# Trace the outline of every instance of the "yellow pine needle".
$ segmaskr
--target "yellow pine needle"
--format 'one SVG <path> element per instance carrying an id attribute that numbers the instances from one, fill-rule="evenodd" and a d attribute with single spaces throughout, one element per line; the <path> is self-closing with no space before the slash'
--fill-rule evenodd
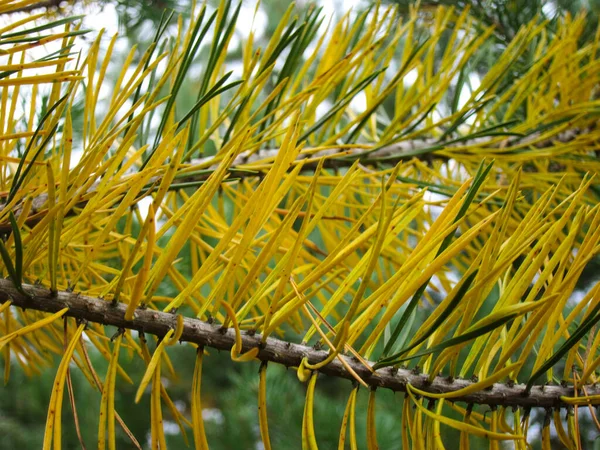
<path id="1" fill-rule="evenodd" d="M 316 364 L 309 364 L 305 357 L 301 364 L 304 369 L 313 370 L 317 370 L 328 364 L 340 354 L 339 350 L 335 343 L 330 342 L 330 341 L 321 330 L 320 327 L 310 313 L 305 303 L 303 307 L 306 314 L 317 329 L 322 338 L 326 341 L 330 348 L 330 354 L 322 361 Z M 293 278 L 290 278 L 290 282 L 299 299 L 305 297 L 298 291 L 298 287 Z M 345 336 L 348 330 L 348 325 L 344 326 L 343 325 L 341 334 Z M 362 380 L 359 381 L 363 383 Z"/>
<path id="2" fill-rule="evenodd" d="M 390 211 L 386 211 L 386 192 L 384 179 L 381 180 L 381 189 L 382 193 L 381 198 L 380 213 L 374 242 L 371 247 L 368 261 L 366 263 L 361 282 L 358 289 L 354 294 L 351 304 L 344 318 L 341 323 L 342 327 L 342 333 L 338 334 L 334 343 L 337 345 L 344 345 L 348 333 L 348 329 L 361 301 L 362 301 L 376 264 L 378 260 L 393 213 L 399 199 L 397 199 Z M 396 179 L 400 166 L 396 166 L 389 179 Z"/>
<path id="3" fill-rule="evenodd" d="M 275 190 L 281 179 L 285 174 L 285 170 L 297 154 L 298 149 L 291 148 L 297 137 L 294 127 L 290 127 L 290 134 L 286 138 L 288 143 L 281 149 L 273 166 L 263 181 L 247 203 L 253 209 L 249 210 L 250 219 L 234 255 L 217 284 L 206 301 L 209 304 L 213 304 L 215 298 L 221 297 L 224 289 L 227 285 L 234 271 L 240 263 L 251 241 L 265 221 L 272 213 L 274 207 L 287 192 L 288 188 L 294 181 L 299 169 L 293 172 L 283 184 L 276 195 Z M 259 201 L 262 197 L 265 201 Z"/>
<path id="4" fill-rule="evenodd" d="M 261 364 L 259 371 L 258 405 L 259 426 L 260 428 L 261 439 L 265 450 L 271 450 L 270 438 L 269 436 L 267 414 L 266 389 L 266 378 L 267 362 Z"/>
<path id="5" fill-rule="evenodd" d="M 567 449 L 572 450 L 576 448 L 572 441 L 569 438 L 567 434 L 564 429 L 560 415 L 560 411 L 556 409 L 553 413 L 553 420 L 558 437 L 561 442 Z"/>
<path id="6" fill-rule="evenodd" d="M 302 424 L 302 450 L 317 450 L 318 448 L 315 434 L 313 416 L 314 394 L 318 372 L 312 372 L 308 384 Z"/>
<path id="7" fill-rule="evenodd" d="M 575 415 L 571 410 L 567 414 L 567 425 L 569 440 L 575 443 L 575 446 L 578 450 L 582 448 L 579 443 L 579 439 L 580 435 L 578 432 L 578 425 L 575 420 Z"/>
<path id="8" fill-rule="evenodd" d="M 483 380 L 471 384 L 467 387 L 451 392 L 440 394 L 426 392 L 414 387 L 410 388 L 418 394 L 429 398 L 442 399 L 449 399 L 464 396 L 476 392 L 484 390 L 500 380 L 508 376 L 513 371 L 515 367 L 522 365 L 522 362 L 516 362 L 495 373 Z"/>
<path id="9" fill-rule="evenodd" d="M 37 14 L 32 14 L 18 20 L 11 21 L 11 23 L 5 25 L 4 27 L 0 28 L 0 34 L 6 34 L 7 32 L 26 24 L 30 22 L 34 22 L 39 19 L 45 16 L 45 13 L 39 13 Z M 0 3 L 0 10 L 3 12 L 7 12 L 11 11 L 20 7 L 19 3 L 14 2 L 11 6 L 10 2 L 4 1 Z M 32 1 L 25 2 L 31 4 L 36 2 Z"/>
<path id="10" fill-rule="evenodd" d="M 393 315 L 408 298 L 413 293 L 427 280 L 445 265 L 449 261 L 461 251 L 465 248 L 478 232 L 489 224 L 497 214 L 497 212 L 491 214 L 468 231 L 461 236 L 442 253 L 436 258 L 434 263 L 428 265 L 420 275 L 411 279 L 406 288 L 399 291 L 397 295 L 391 300 L 390 304 L 383 317 L 364 344 L 359 353 L 370 347 L 376 339 L 380 337 L 386 325 Z M 361 322 L 356 321 L 353 325 L 354 330 L 350 339 L 351 342 L 355 339 L 358 333 L 363 331 L 366 326 L 375 313 L 376 309 L 372 307 L 370 311 L 366 314 Z M 378 304 L 374 304 L 373 306 L 379 306 Z"/>
<path id="11" fill-rule="evenodd" d="M 330 252 L 331 256 L 327 258 L 319 269 L 324 266 L 327 261 L 339 255 L 348 256 L 352 252 L 356 251 L 359 246 L 364 244 L 368 238 L 374 234 L 376 230 L 376 223 L 366 231 L 360 234 L 358 238 L 352 242 L 345 245 L 345 241 L 340 242 L 334 251 Z M 406 228 L 416 216 L 417 208 L 416 203 L 421 197 L 420 195 L 410 200 L 410 201 L 397 211 L 397 215 L 392 222 L 391 228 L 400 231 Z M 327 316 L 339 302 L 346 291 L 340 286 L 333 294 L 326 304 L 321 313 L 323 316 Z M 353 282 L 357 281 L 361 271 L 368 260 L 365 256 L 358 264 L 355 264 L 350 274 L 346 277 L 346 281 L 343 286 L 345 288 Z M 375 292 L 371 297 L 377 297 L 385 288 L 394 282 L 390 279 Z M 304 340 L 310 339 L 314 330 L 312 327 L 305 335 Z M 364 219 L 375 205 L 375 201 L 363 217 Z M 360 226 L 360 221 L 355 224 L 353 228 Z M 408 209 L 408 206 L 413 206 L 412 210 Z M 305 281 L 299 286 L 302 286 L 307 282 Z M 404 267 L 410 264 L 407 262 Z"/>
<path id="12" fill-rule="evenodd" d="M 367 410 L 367 450 L 378 450 L 379 448 L 376 437 L 375 405 L 376 391 L 375 389 L 370 389 Z"/>
<path id="13" fill-rule="evenodd" d="M 163 201 L 179 167 L 181 162 L 181 155 L 184 147 L 179 145 L 175 154 L 171 159 L 169 165 L 162 178 L 158 189 L 155 195 L 151 206 L 156 214 L 156 212 Z M 135 258 L 144 238 L 148 232 L 151 224 L 150 217 L 154 220 L 154 215 L 151 215 L 149 210 L 146 220 L 131 252 L 124 265 L 115 289 L 115 296 L 118 297 L 124 284 L 125 279 L 134 263 Z"/>
<path id="14" fill-rule="evenodd" d="M 16 139 L 27 138 L 31 137 L 35 134 L 32 132 L 22 132 L 18 133 L 14 133 L 10 134 L 8 133 L 0 135 L 0 141 L 11 141 Z M 5 161 L 9 163 L 18 163 L 24 159 L 20 158 L 16 158 L 8 156 L 2 156 L 0 159 L 1 161 Z M 44 165 L 44 162 L 27 160 L 25 159 L 26 164 L 40 165 Z M 38 136 L 43 136 L 47 134 L 46 130 L 41 130 L 38 134 Z"/>
<path id="15" fill-rule="evenodd" d="M 347 435 L 348 423 L 350 420 L 350 445 L 352 450 L 357 450 L 355 431 L 354 420 L 356 397 L 358 390 L 358 386 L 352 389 L 347 402 L 343 417 L 342 422 L 340 433 L 340 437 L 338 445 L 338 450 L 345 450 L 345 444 Z"/>
<path id="16" fill-rule="evenodd" d="M 160 397 L 161 399 L 161 380 L 160 375 L 161 369 L 160 364 L 157 364 L 153 372 L 152 377 L 151 400 L 151 446 L 152 450 L 165 449 L 167 448 L 164 432 Z"/>
<path id="17" fill-rule="evenodd" d="M 466 431 L 461 431 L 460 434 L 460 441 L 459 446 L 460 450 L 467 450 L 470 448 L 469 439 L 469 435 Z M 470 410 L 466 410 L 464 415 L 463 420 L 464 423 L 468 423 L 471 414 Z"/>
<path id="18" fill-rule="evenodd" d="M 226 170 L 237 155 L 241 149 L 242 141 L 230 147 L 227 152 L 226 157 L 208 179 L 192 196 L 187 203 L 188 206 L 186 215 L 169 241 L 162 254 L 157 261 L 153 269 L 150 277 L 151 283 L 150 287 L 146 289 L 146 301 L 148 301 L 157 288 L 161 281 L 169 266 L 193 230 L 195 225 L 200 217 L 204 212 L 226 174 Z M 176 308 L 180 306 L 186 296 L 189 295 L 189 290 L 193 289 L 197 280 L 197 274 L 195 274 L 193 279 L 189 283 L 188 288 L 181 292 L 168 308 Z M 187 210 L 182 207 L 180 210 L 182 215 Z"/>
<path id="19" fill-rule="evenodd" d="M 176 327 L 173 335 L 167 343 L 166 345 L 169 346 L 175 345 L 180 339 L 184 330 L 184 318 L 181 314 L 177 314 L 176 319 Z"/>
<path id="20" fill-rule="evenodd" d="M 4 357 L 4 366 L 5 364 L 4 373 L 4 385 L 6 386 L 9 380 L 11 363 L 10 358 L 11 354 L 10 343 L 3 349 Z M 2 311 L 4 316 L 5 328 L 4 333 L 10 333 L 10 323 L 11 319 L 10 310 L 5 306 L 10 306 L 11 302 L 9 301 L 2 305 Z"/>
<path id="21" fill-rule="evenodd" d="M 240 328 L 236 317 L 235 312 L 227 302 L 221 301 L 221 305 L 225 308 L 228 317 L 231 321 L 235 332 L 235 343 L 230 352 L 232 360 L 239 362 L 251 361 L 255 359 L 259 352 L 259 348 L 257 347 L 253 348 L 246 352 L 247 353 L 242 354 L 242 340 Z"/>
<path id="22" fill-rule="evenodd" d="M 165 335 L 157 347 L 149 362 L 144 375 L 139 385 L 135 398 L 135 403 L 138 403 L 142 396 L 146 387 L 152 379 L 154 373 L 158 365 L 161 361 L 161 357 L 166 343 L 172 335 L 174 330 L 170 329 Z"/>
<path id="23" fill-rule="evenodd" d="M 268 242 L 263 248 L 246 275 L 244 280 L 238 289 L 232 302 L 232 305 L 236 306 L 240 304 L 250 288 L 251 284 L 255 282 L 260 270 L 264 270 L 264 267 L 277 250 L 277 249 L 298 216 L 301 207 L 305 200 L 304 198 L 298 198 L 289 210 L 289 212 L 274 232 Z M 251 308 L 255 306 L 255 303 L 247 301 L 239 311 L 238 315 L 242 321 L 246 316 Z M 259 298 L 253 297 L 257 300 Z"/>
<path id="24" fill-rule="evenodd" d="M 163 384 L 161 384 L 160 389 L 160 395 L 167 407 L 178 426 L 186 446 L 189 446 L 189 442 L 188 440 L 187 433 L 184 426 L 186 425 L 191 428 L 193 426 L 190 420 L 189 420 L 179 411 L 174 403 L 167 393 L 167 392 Z"/>
<path id="25" fill-rule="evenodd" d="M 521 418 L 520 411 L 518 410 L 514 412 L 513 421 L 515 425 L 514 428 L 516 436 L 517 435 L 521 435 L 524 431 L 522 426 L 521 425 Z M 524 450 L 529 447 L 526 444 L 528 443 L 521 441 L 517 441 L 515 447 L 520 450 Z"/>
<path id="26" fill-rule="evenodd" d="M 43 75 L 38 75 L 5 80 L 0 80 L 0 87 L 38 84 L 81 80 L 85 78 L 78 75 L 79 71 L 63 71 L 65 72 L 60 72 Z"/>
<path id="27" fill-rule="evenodd" d="M 303 358 L 300 363 L 297 369 L 296 373 L 299 381 L 303 383 L 307 382 L 310 378 L 313 372 L 309 369 L 306 368 L 306 358 Z"/>
<path id="28" fill-rule="evenodd" d="M 330 353 L 324 362 L 333 360 L 332 355 L 337 357 L 346 370 L 350 373 L 357 382 L 368 388 L 367 383 L 359 377 L 357 373 L 337 351 L 335 351 Z M 311 370 L 317 370 L 316 368 L 324 366 L 323 362 L 313 365 L 309 364 L 305 358 L 303 358 L 298 369 L 298 377 L 303 383 L 307 380 Z M 330 348 L 331 349 L 335 349 L 334 345 L 320 328 L 314 318 L 308 310 L 305 304 L 304 306 L 304 311 L 316 328 L 321 337 Z M 364 360 L 360 361 L 373 372 L 372 368 Z"/>
<path id="29" fill-rule="evenodd" d="M 410 421 L 411 410 L 410 412 L 411 407 L 410 402 L 407 395 L 405 395 L 403 401 L 402 407 L 401 424 L 401 436 L 402 448 L 409 448 L 409 437 L 411 433 L 410 427 L 411 419 Z"/>
<path id="30" fill-rule="evenodd" d="M 596 405 L 600 400 L 600 395 L 592 395 L 590 396 L 581 396 L 573 397 L 561 396 L 561 401 L 575 406 Z"/>
<path id="31" fill-rule="evenodd" d="M 550 424 L 548 420 L 544 425 L 542 429 L 541 437 L 542 443 L 541 441 L 542 449 L 543 450 L 550 450 L 551 448 Z"/>
<path id="32" fill-rule="evenodd" d="M 364 367 L 373 372 L 370 364 L 352 347 L 346 344 L 344 350 L 350 352 L 354 358 L 355 358 L 362 363 Z M 314 306 L 309 300 L 306 304 L 321 321 L 330 331 L 335 336 L 335 330 L 325 319 Z M 312 324 L 316 326 L 316 322 Z"/>
<path id="33" fill-rule="evenodd" d="M 0 313 L 2 313 L 9 308 L 12 304 L 12 300 L 8 300 L 1 304 L 0 307 Z"/>
<path id="34" fill-rule="evenodd" d="M 430 411 L 421 404 L 421 401 L 417 400 L 413 393 L 414 387 L 409 384 L 407 386 L 407 391 L 414 404 L 415 404 L 420 412 L 433 419 L 460 431 L 464 431 L 471 435 L 478 436 L 486 439 L 507 440 L 524 440 L 524 436 L 504 434 L 488 431 L 482 428 L 476 427 L 435 413 Z"/>
<path id="35" fill-rule="evenodd" d="M 206 438 L 202 414 L 201 391 L 201 380 L 202 368 L 203 350 L 202 348 L 198 348 L 197 352 L 192 384 L 191 409 L 194 441 L 196 450 L 208 450 L 208 444 Z"/>
<path id="36" fill-rule="evenodd" d="M 49 405 L 43 442 L 43 450 L 49 450 L 52 448 L 57 449 L 61 449 L 61 440 L 62 402 L 64 390 L 64 384 L 66 380 L 67 372 L 74 350 L 85 327 L 85 324 L 80 324 L 71 338 L 70 342 L 65 351 L 57 372 L 54 383 Z"/>
<path id="37" fill-rule="evenodd" d="M 146 220 L 147 224 L 146 229 L 148 230 L 147 235 L 146 249 L 144 255 L 142 266 L 136 276 L 135 283 L 132 291 L 130 300 L 124 317 L 127 320 L 132 320 L 135 310 L 138 306 L 141 300 L 144 288 L 150 271 L 150 267 L 152 263 L 154 247 L 156 238 L 155 231 L 155 210 L 153 204 L 150 203 Z"/>
<path id="38" fill-rule="evenodd" d="M 65 308 L 52 315 L 48 316 L 25 327 L 19 329 L 13 332 L 8 334 L 0 339 L 0 350 L 7 344 L 17 337 L 21 336 L 46 326 L 50 324 L 68 312 L 69 308 Z"/>
<path id="39" fill-rule="evenodd" d="M 98 337 L 96 333 L 91 330 L 87 330 L 86 335 L 90 340 L 94 346 L 98 351 L 106 360 L 106 361 L 110 361 L 111 357 L 111 352 L 110 352 L 107 344 L 101 341 Z M 129 384 L 133 384 L 133 381 L 125 371 L 119 364 L 117 370 L 118 374 Z"/>
<path id="40" fill-rule="evenodd" d="M 264 319 L 263 342 L 265 342 L 270 332 L 269 328 L 271 320 L 278 308 L 278 305 L 283 293 L 285 287 L 291 274 L 292 268 L 304 238 L 304 234 L 309 220 L 307 216 L 302 219 L 302 225 L 292 249 L 276 268 L 272 275 L 280 273 L 279 277 L 279 281 L 267 313 Z M 290 148 L 285 153 L 292 153 L 296 156 L 299 148 L 296 144 L 298 137 L 298 116 L 294 116 L 294 127 L 290 127 L 285 139 L 286 147 Z M 315 176 L 308 190 L 309 194 L 313 192 L 316 185 L 316 181 L 321 168 L 321 163 L 317 168 Z M 275 162 L 276 166 L 280 171 L 285 162 L 291 162 L 278 157 Z M 307 211 L 310 215 L 312 204 L 312 196 L 307 193 Z M 272 195 L 265 193 L 267 196 Z"/>
<path id="41" fill-rule="evenodd" d="M 98 449 L 106 449 L 106 426 L 108 422 L 108 442 L 109 450 L 116 450 L 115 436 L 115 408 L 114 404 L 116 384 L 116 371 L 118 364 L 118 359 L 123 335 L 119 334 L 115 340 L 112 354 L 107 371 L 107 375 L 102 389 L 102 393 L 99 420 L 98 441 Z"/>
<path id="42" fill-rule="evenodd" d="M 52 293 L 57 291 L 57 273 L 58 249 L 54 247 L 58 241 L 56 237 L 57 227 L 57 222 L 55 220 L 50 222 L 49 226 L 48 245 L 48 267 L 50 272 L 51 286 Z M 52 167 L 49 160 L 46 165 L 46 169 L 48 188 L 48 206 L 52 210 L 56 203 L 55 184 Z"/>

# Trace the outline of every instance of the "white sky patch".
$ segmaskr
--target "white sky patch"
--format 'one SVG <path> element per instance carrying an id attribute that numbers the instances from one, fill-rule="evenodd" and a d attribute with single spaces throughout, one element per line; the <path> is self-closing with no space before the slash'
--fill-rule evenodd
<path id="1" fill-rule="evenodd" d="M 316 120 L 320 119 L 332 109 L 330 108 L 334 105 L 329 100 L 325 100 L 317 106 L 316 111 Z"/>
<path id="2" fill-rule="evenodd" d="M 416 81 L 418 77 L 418 70 L 416 69 L 411 69 L 403 78 L 403 82 L 405 87 L 409 87 L 413 85 Z"/>
<path id="3" fill-rule="evenodd" d="M 104 28 L 107 36 L 111 37 L 118 32 L 118 25 L 117 12 L 113 3 L 103 3 L 103 8 L 94 8 L 90 10 L 84 19 L 85 28 L 90 29 L 95 29 Z"/>
<path id="4" fill-rule="evenodd" d="M 469 75 L 469 79 L 470 85 L 473 91 L 477 90 L 480 86 L 481 82 L 480 76 L 476 73 L 470 73 Z"/>
<path id="5" fill-rule="evenodd" d="M 571 306 L 575 306 L 581 302 L 588 293 L 586 290 L 576 290 L 571 293 L 568 302 Z"/>
<path id="6" fill-rule="evenodd" d="M 451 178 L 457 180 L 457 181 L 466 180 L 471 176 L 462 164 L 459 164 L 455 159 L 450 159 L 447 164 L 445 168 L 443 168 L 441 172 L 442 176 L 447 178 Z"/>
<path id="7" fill-rule="evenodd" d="M 137 202 L 139 203 L 137 203 L 141 218 L 145 220 L 148 214 L 150 204 L 152 203 L 153 199 L 151 196 L 146 196 Z"/>
<path id="8" fill-rule="evenodd" d="M 534 441 L 540 437 L 541 436 L 542 428 L 539 423 L 531 423 L 531 424 L 528 429 L 527 434 L 527 441 L 529 442 Z"/>
<path id="9" fill-rule="evenodd" d="M 156 28 L 153 21 L 149 19 L 145 19 L 140 25 L 136 33 L 140 36 L 155 36 L 156 30 Z"/>
<path id="10" fill-rule="evenodd" d="M 223 424 L 224 420 L 224 416 L 220 409 L 214 408 L 205 408 L 203 409 L 202 410 L 202 417 L 204 421 L 211 421 L 215 422 L 215 424 L 219 425 Z"/>
<path id="11" fill-rule="evenodd" d="M 247 39 L 252 31 L 254 32 L 254 38 L 255 40 L 263 36 L 268 23 L 267 15 L 263 8 L 258 8 L 257 12 L 255 2 L 249 1 L 243 3 L 240 12 L 239 19 L 236 24 L 237 31 L 241 34 L 242 38 Z"/>
<path id="12" fill-rule="evenodd" d="M 168 435 L 179 435 L 180 433 L 180 429 L 176 422 L 164 420 L 163 423 L 163 429 L 165 434 Z"/>
<path id="13" fill-rule="evenodd" d="M 424 206 L 426 212 L 428 212 L 433 221 L 437 219 L 443 210 L 443 206 L 433 205 L 428 204 Z M 428 190 L 424 192 L 423 199 L 427 202 L 435 202 L 447 199 L 447 197 L 440 194 L 434 193 Z"/>
<path id="14" fill-rule="evenodd" d="M 366 94 L 362 91 L 360 92 L 354 96 L 350 103 L 350 107 L 355 113 L 359 114 L 365 111 L 367 107 L 367 103 Z"/>
<path id="15" fill-rule="evenodd" d="M 70 162 L 69 163 L 69 168 L 72 169 L 76 167 L 79 163 L 80 162 L 83 155 L 83 149 L 80 147 L 76 149 L 74 147 L 71 152 Z"/>
<path id="16" fill-rule="evenodd" d="M 114 45 L 113 55 L 122 55 L 123 59 L 126 56 L 130 49 L 130 42 L 126 39 L 117 39 Z M 112 35 L 109 36 L 112 38 Z M 108 40 L 107 43 L 108 45 Z"/>
<path id="17" fill-rule="evenodd" d="M 552 18 L 556 13 L 556 5 L 552 2 L 545 2 L 542 7 L 542 11 L 548 18 Z"/>
<path id="18" fill-rule="evenodd" d="M 480 76 L 472 72 L 469 76 L 468 83 L 464 83 L 459 96 L 458 109 L 459 110 L 464 107 L 470 99 L 472 94 L 475 90 L 479 88 L 481 81 Z M 469 117 L 465 122 L 470 125 L 474 123 L 475 115 Z"/>
<path id="19" fill-rule="evenodd" d="M 242 40 L 239 35 L 236 29 L 236 31 L 234 31 L 229 42 L 228 47 L 228 51 L 231 51 L 238 48 L 242 45 Z M 228 65 L 229 67 L 229 62 Z"/>
<path id="20" fill-rule="evenodd" d="M 443 118 L 443 117 L 438 108 L 435 108 L 432 112 L 431 117 L 432 115 L 432 121 L 436 123 L 441 121 Z"/>
<path id="21" fill-rule="evenodd" d="M 334 0 L 330 1 L 326 1 L 320 2 L 322 7 L 323 7 L 322 12 L 326 17 L 334 16 L 335 17 L 340 17 L 344 13 L 351 9 L 356 12 L 359 8 L 363 8 L 368 2 L 363 1 L 359 0 Z"/>
<path id="22" fill-rule="evenodd" d="M 440 279 L 438 275 L 433 275 L 430 280 L 429 285 L 429 289 L 433 286 L 436 288 L 435 292 L 443 298 L 444 298 L 449 294 L 444 288 Z M 452 279 L 454 284 L 458 282 L 458 278 L 453 272 L 447 271 L 445 274 L 447 278 Z"/>
<path id="23" fill-rule="evenodd" d="M 240 61 L 232 61 L 227 64 L 227 72 L 233 72 L 229 81 L 235 79 L 241 79 L 243 75 L 243 68 L 244 70 L 243 63 Z"/>

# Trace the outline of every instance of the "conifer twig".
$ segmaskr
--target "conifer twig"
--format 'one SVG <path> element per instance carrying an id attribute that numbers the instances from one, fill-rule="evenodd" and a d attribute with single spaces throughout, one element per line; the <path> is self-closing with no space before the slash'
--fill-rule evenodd
<path id="1" fill-rule="evenodd" d="M 108 301 L 62 290 L 53 296 L 48 288 L 24 284 L 23 287 L 28 296 L 22 295 L 10 280 L 0 280 L 0 304 L 12 299 L 12 306 L 54 313 L 68 306 L 66 315 L 82 320 L 164 336 L 168 330 L 176 326 L 176 315 L 148 309 L 137 309 L 131 322 L 125 319 L 126 304 L 114 304 Z M 533 407 L 554 408 L 567 407 L 566 403 L 561 400 L 561 396 L 570 397 L 574 395 L 574 386 L 544 385 L 534 386 L 527 395 L 524 384 L 495 383 L 491 387 L 452 399 L 454 401 L 483 405 L 511 407 Z M 475 381 L 463 379 L 454 379 L 438 376 L 429 383 L 428 376 L 408 369 L 384 368 L 371 373 L 361 362 L 349 357 L 344 357 L 347 364 L 370 386 L 405 392 L 407 384 L 426 392 L 436 394 L 453 392 L 471 386 Z M 244 353 L 252 348 L 259 347 L 258 359 L 288 366 L 298 366 L 305 356 L 312 365 L 327 358 L 326 351 L 269 337 L 265 344 L 261 346 L 261 335 L 245 332 L 242 336 L 242 345 Z M 229 351 L 236 341 L 234 329 L 228 329 L 196 319 L 185 318 L 180 341 Z M 319 370 L 326 375 L 352 380 L 353 376 L 338 359 L 333 361 Z M 584 387 L 589 396 L 600 396 L 600 386 L 588 385 Z"/>
<path id="2" fill-rule="evenodd" d="M 373 151 L 369 151 L 359 147 L 346 149 L 347 157 L 341 158 L 327 156 L 339 153 L 343 149 L 331 149 L 309 155 L 314 160 L 317 155 L 324 158 L 323 168 L 339 169 L 351 166 L 356 159 L 360 160 L 362 164 L 369 166 L 380 161 L 391 166 L 400 162 L 418 159 L 428 162 L 435 160 L 447 161 L 449 158 L 446 152 L 433 151 L 419 154 L 419 152 L 438 144 L 436 139 L 419 139 L 415 140 L 404 141 L 384 146 Z M 275 156 L 280 149 L 264 149 L 253 153 L 243 152 L 233 161 L 229 169 L 230 177 L 239 178 L 258 176 L 262 171 L 253 171 L 247 166 Z M 208 157 L 201 159 L 193 159 L 187 169 L 188 174 L 176 178 L 177 183 L 199 182 L 207 179 L 212 171 L 217 169 L 218 163 L 205 167 L 214 157 Z M 537 133 L 523 138 L 504 140 L 497 143 L 492 143 L 489 137 L 475 138 L 461 142 L 459 147 L 486 146 L 497 148 L 518 143 L 522 145 L 537 138 Z M 31 210 L 25 224 L 31 228 L 37 224 L 43 217 L 43 210 L 47 206 L 48 196 L 46 192 L 33 198 Z M 535 142 L 532 146 L 536 148 L 545 148 L 552 145 L 556 142 L 565 143 L 572 141 L 589 130 L 572 129 L 561 133 L 553 138 Z M 81 199 L 75 206 L 82 207 L 97 188 L 99 183 L 94 183 L 87 192 L 79 194 Z M 318 160 L 303 164 L 303 171 L 314 170 L 318 164 Z M 11 232 L 11 227 L 9 222 L 0 223 L 0 232 Z M 155 184 L 162 176 L 150 178 L 150 185 Z M 457 149 L 458 145 L 452 144 L 444 148 Z M 20 206 L 14 212 L 17 219 L 20 214 Z M 199 173 L 194 173 L 194 166 L 198 166 Z M 0 204 L 0 212 L 4 208 L 4 204 Z M 64 214 L 69 215 L 71 211 Z"/>

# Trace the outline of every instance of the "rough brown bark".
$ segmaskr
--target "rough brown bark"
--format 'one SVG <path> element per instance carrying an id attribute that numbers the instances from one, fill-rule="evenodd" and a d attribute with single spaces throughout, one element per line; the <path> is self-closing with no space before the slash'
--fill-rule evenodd
<path id="1" fill-rule="evenodd" d="M 55 296 L 45 287 L 23 285 L 28 297 L 19 292 L 10 280 L 0 280 L 0 302 L 11 300 L 14 306 L 54 313 L 68 306 L 67 315 L 79 319 L 152 334 L 160 337 L 176 326 L 176 315 L 148 309 L 137 309 L 133 321 L 124 320 L 126 306 L 122 304 L 114 305 L 109 301 L 60 290 Z M 573 386 L 536 386 L 526 395 L 525 385 L 495 383 L 490 388 L 452 399 L 456 401 L 482 405 L 522 407 L 563 407 L 568 406 L 559 398 L 563 396 L 574 397 Z M 407 384 L 430 393 L 446 393 L 465 388 L 473 384 L 472 380 L 458 379 L 451 380 L 438 376 L 430 384 L 427 375 L 415 373 L 411 370 L 386 368 L 372 372 L 359 362 L 350 357 L 343 356 L 348 365 L 370 386 L 405 392 Z M 298 366 L 304 356 L 312 365 L 326 359 L 327 352 L 310 347 L 273 338 L 268 338 L 265 345 L 261 345 L 261 336 L 253 333 L 242 332 L 243 352 L 259 347 L 258 359 L 288 366 Z M 221 350 L 229 351 L 235 342 L 234 329 L 227 329 L 192 318 L 185 318 L 181 341 L 191 342 Z M 319 370 L 326 375 L 353 380 L 352 376 L 337 359 Z M 600 395 L 600 386 L 586 385 L 587 395 Z"/>

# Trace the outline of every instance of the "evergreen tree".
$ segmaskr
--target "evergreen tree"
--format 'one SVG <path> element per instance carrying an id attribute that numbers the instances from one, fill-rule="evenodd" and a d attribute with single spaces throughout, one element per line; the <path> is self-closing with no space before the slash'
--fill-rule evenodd
<path id="1" fill-rule="evenodd" d="M 593 406 L 600 403 L 597 381 L 600 304 L 600 280 L 581 281 L 600 252 L 598 131 L 599 34 L 589 35 L 587 15 L 556 14 L 549 22 L 537 15 L 517 20 L 486 20 L 479 9 L 429 4 L 387 7 L 378 4 L 331 21 L 315 6 L 302 11 L 290 7 L 266 44 L 234 38 L 242 4 L 224 0 L 217 6 L 195 5 L 180 19 L 165 9 L 149 45 L 131 49 L 124 62 L 113 60 L 116 36 L 103 48 L 103 36 L 81 29 L 81 16 L 55 16 L 47 12 L 18 17 L 0 29 L 1 257 L 4 279 L 0 279 L 0 346 L 4 360 L 4 380 L 10 393 L 12 367 L 17 364 L 30 383 L 48 367 L 53 371 L 42 448 L 62 448 L 66 420 L 83 443 L 91 432 L 78 424 L 89 408 L 88 398 L 77 397 L 74 385 L 84 381 L 97 391 L 97 432 L 91 433 L 99 448 L 115 448 L 122 437 L 136 447 L 167 448 L 167 420 L 197 449 L 208 448 L 203 371 L 224 361 L 214 350 L 226 351 L 230 360 L 259 370 L 251 387 L 239 382 L 229 408 L 252 391 L 257 407 L 244 412 L 268 450 L 272 444 L 313 449 L 321 442 L 318 385 L 331 386 L 347 398 L 338 398 L 335 443 L 326 436 L 324 447 L 358 448 L 362 422 L 367 448 L 498 447 L 501 440 L 526 449 L 532 417 L 541 417 L 541 445 L 581 448 L 587 438 L 582 429 L 584 413 L 598 425 Z M 273 425 L 286 415 L 284 396 L 290 406 L 300 398 L 305 407 L 295 435 L 278 436 Z M 396 411 L 398 436 L 384 433 L 376 416 L 383 409 Z M 31 8 L 35 1 L 1 1 L 0 15 Z M 149 418 L 149 437 L 126 424 L 139 413 Z M 188 384 L 182 407 L 170 386 L 176 377 Z M 280 370 L 291 366 L 305 391 Z M 266 396 L 273 388 L 280 403 L 276 412 Z M 193 371 L 182 372 L 180 360 L 194 360 Z M 119 396 L 126 397 L 126 411 L 115 408 Z M 229 65 L 232 55 L 242 60 L 235 72 Z M 75 51 L 84 36 L 88 43 L 82 53 Z M 113 83 L 106 74 L 119 72 Z"/>

